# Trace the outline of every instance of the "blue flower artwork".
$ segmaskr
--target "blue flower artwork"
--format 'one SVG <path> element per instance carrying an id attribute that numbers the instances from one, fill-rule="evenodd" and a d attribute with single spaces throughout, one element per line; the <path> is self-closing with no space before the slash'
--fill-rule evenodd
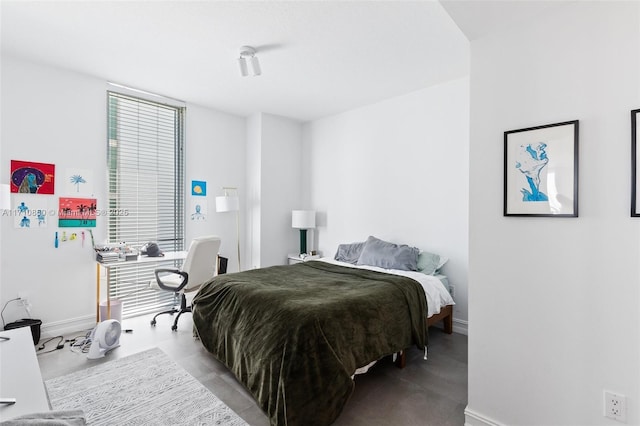
<path id="1" fill-rule="evenodd" d="M 508 131 L 504 132 L 504 216 L 578 217 L 578 152 L 579 120 L 570 121 Z"/>
<path id="2" fill-rule="evenodd" d="M 539 142 L 535 144 L 529 144 L 520 146 L 517 155 L 515 167 L 525 176 L 528 186 L 520 189 L 523 197 L 521 201 L 528 202 L 548 201 L 548 196 L 540 190 L 541 176 L 549 161 L 545 150 L 547 146 L 544 142 Z"/>

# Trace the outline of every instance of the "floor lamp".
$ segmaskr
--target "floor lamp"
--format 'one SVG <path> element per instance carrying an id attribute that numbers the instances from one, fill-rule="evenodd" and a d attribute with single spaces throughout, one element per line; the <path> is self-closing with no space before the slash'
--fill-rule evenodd
<path id="1" fill-rule="evenodd" d="M 236 212 L 237 243 L 237 249 L 238 263 L 239 271 L 241 271 L 240 248 L 239 231 L 239 204 L 238 191 L 236 187 L 223 187 L 224 196 L 220 196 L 216 197 L 216 212 Z M 229 191 L 235 191 L 235 196 L 229 195 Z"/>

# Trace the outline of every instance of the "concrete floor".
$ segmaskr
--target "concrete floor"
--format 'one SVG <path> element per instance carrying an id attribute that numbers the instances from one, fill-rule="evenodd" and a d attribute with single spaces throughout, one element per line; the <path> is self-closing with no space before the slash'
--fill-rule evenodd
<path id="1" fill-rule="evenodd" d="M 403 369 L 396 368 L 389 359 L 382 360 L 365 374 L 357 376 L 355 390 L 341 415 L 334 424 L 338 426 L 386 426 L 390 425 L 423 426 L 459 426 L 464 424 L 464 412 L 467 402 L 467 337 L 459 334 L 447 335 L 439 329 L 430 328 L 429 360 L 423 361 L 423 351 L 413 348 L 408 351 L 407 366 Z M 235 378 L 224 365 L 212 357 L 192 335 L 192 321 L 190 314 L 184 314 L 180 319 L 177 333 L 171 331 L 172 318 L 166 315 L 160 316 L 156 327 L 150 327 L 150 315 L 123 320 L 122 329 L 133 329 L 132 333 L 122 334 L 119 346 L 101 360 L 88 360 L 85 355 L 71 351 L 66 343 L 64 349 L 39 355 L 38 359 L 44 380 L 77 371 L 119 357 L 124 357 L 154 347 L 159 347 L 252 426 L 269 426 L 268 418 L 256 404 L 253 398 Z M 50 342 L 44 352 L 54 347 L 58 340 Z M 85 334 L 85 330 L 64 338 L 71 338 Z"/>

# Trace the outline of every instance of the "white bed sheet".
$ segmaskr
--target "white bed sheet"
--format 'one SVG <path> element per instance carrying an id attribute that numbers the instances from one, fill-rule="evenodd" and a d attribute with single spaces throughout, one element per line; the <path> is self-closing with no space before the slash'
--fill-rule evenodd
<path id="1" fill-rule="evenodd" d="M 434 276 L 415 271 L 409 271 L 390 269 L 386 269 L 378 267 L 365 265 L 356 265 L 344 262 L 337 261 L 329 257 L 324 257 L 317 260 L 342 266 L 369 270 L 398 275 L 408 277 L 413 279 L 421 284 L 424 290 L 427 299 L 428 317 L 440 313 L 442 307 L 456 304 L 450 294 L 439 279 Z"/>

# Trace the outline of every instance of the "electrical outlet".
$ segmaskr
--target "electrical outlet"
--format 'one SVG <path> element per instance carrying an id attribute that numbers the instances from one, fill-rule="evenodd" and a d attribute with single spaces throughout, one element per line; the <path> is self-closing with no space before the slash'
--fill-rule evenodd
<path id="1" fill-rule="evenodd" d="M 607 391 L 604 391 L 604 405 L 605 409 L 604 416 L 613 419 L 620 422 L 626 423 L 626 396 Z"/>

